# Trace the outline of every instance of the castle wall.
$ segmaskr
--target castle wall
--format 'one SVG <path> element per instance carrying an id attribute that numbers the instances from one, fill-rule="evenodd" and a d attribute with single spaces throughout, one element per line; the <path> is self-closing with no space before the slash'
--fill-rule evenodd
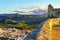
<path id="1" fill-rule="evenodd" d="M 48 17 L 60 17 L 60 9 L 58 8 L 59 9 L 55 9 L 50 5 L 48 5 Z"/>

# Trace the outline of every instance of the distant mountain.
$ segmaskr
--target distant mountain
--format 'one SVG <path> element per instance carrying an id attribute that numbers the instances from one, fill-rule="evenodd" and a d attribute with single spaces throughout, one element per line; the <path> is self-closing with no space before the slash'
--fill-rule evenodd
<path id="1" fill-rule="evenodd" d="M 19 14 L 24 15 L 41 15 L 47 13 L 47 11 L 42 9 L 34 9 L 32 10 L 28 11 L 30 12 L 20 11 L 15 11 Z"/>
<path id="2" fill-rule="evenodd" d="M 22 10 L 18 11 L 20 10 L 16 11 L 14 11 L 22 15 L 39 15 L 47 13 L 47 8 L 46 8 L 42 6 L 33 6 L 29 7 L 22 8 Z"/>
<path id="3" fill-rule="evenodd" d="M 41 15 L 47 13 L 47 11 L 45 10 L 39 9 L 37 9 L 30 11 L 36 15 Z"/>

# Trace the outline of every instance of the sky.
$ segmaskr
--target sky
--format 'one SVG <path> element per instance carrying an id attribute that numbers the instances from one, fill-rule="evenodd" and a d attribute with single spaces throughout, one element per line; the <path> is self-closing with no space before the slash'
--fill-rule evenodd
<path id="1" fill-rule="evenodd" d="M 60 0 L 0 0 L 0 13 L 11 12 L 12 11 L 19 10 L 23 7 L 27 7 L 34 6 L 42 6 L 47 7 L 49 5 L 47 4 L 52 4 L 53 6 L 58 8 L 59 6 L 60 8 L 59 4 L 60 6 Z"/>

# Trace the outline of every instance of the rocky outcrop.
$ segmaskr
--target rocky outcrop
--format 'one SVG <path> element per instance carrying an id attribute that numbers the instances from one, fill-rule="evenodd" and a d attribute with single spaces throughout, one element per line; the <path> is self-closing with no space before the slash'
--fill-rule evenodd
<path id="1" fill-rule="evenodd" d="M 60 18 L 53 18 L 46 21 L 47 22 L 43 22 L 33 31 L 32 32 L 32 33 L 27 36 L 24 40 L 60 40 Z"/>

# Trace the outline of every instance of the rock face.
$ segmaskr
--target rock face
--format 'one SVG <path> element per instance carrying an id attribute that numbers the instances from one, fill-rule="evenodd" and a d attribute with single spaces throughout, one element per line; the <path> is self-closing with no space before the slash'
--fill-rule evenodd
<path id="1" fill-rule="evenodd" d="M 47 22 L 42 22 L 31 34 L 27 36 L 24 40 L 60 40 L 60 18 L 53 18 L 46 21 Z"/>

